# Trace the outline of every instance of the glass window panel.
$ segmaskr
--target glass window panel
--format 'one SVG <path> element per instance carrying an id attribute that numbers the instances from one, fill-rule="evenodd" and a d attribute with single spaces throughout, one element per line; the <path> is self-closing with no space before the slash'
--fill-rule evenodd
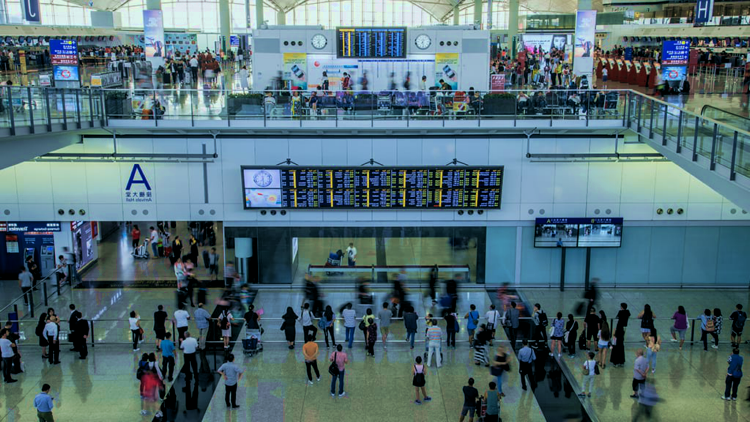
<path id="1" fill-rule="evenodd" d="M 327 27 L 330 27 L 329 2 L 319 2 L 318 7 L 318 23 Z"/>

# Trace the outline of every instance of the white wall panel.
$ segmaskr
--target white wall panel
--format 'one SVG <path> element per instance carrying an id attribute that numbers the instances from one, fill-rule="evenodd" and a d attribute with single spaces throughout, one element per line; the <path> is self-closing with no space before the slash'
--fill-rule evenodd
<path id="1" fill-rule="evenodd" d="M 323 221 L 347 221 L 348 217 L 348 211 L 344 210 L 338 210 L 334 211 L 329 211 L 323 212 Z"/>
<path id="2" fill-rule="evenodd" d="M 364 210 L 359 210 L 355 211 L 348 211 L 348 221 L 373 221 L 373 212 Z M 381 214 L 383 213 L 378 213 Z"/>
<path id="3" fill-rule="evenodd" d="M 394 138 L 378 138 L 372 140 L 373 144 L 372 151 L 372 155 L 375 160 L 386 166 L 393 166 L 398 165 L 398 140 Z"/>
<path id="4" fill-rule="evenodd" d="M 721 204 L 723 200 L 722 196 L 714 191 L 705 184 L 693 176 L 689 175 L 689 186 L 688 201 L 692 203 L 696 202 L 699 203 L 716 203 Z"/>
<path id="5" fill-rule="evenodd" d="M 156 204 L 140 203 L 128 203 L 123 206 L 123 209 L 125 220 L 132 221 L 154 221 L 158 218 L 156 212 Z"/>
<path id="6" fill-rule="evenodd" d="M 559 163 L 555 165 L 554 185 L 554 203 L 569 203 L 584 204 L 584 209 L 587 198 L 587 189 L 582 188 L 588 184 L 588 165 L 577 163 Z"/>
<path id="7" fill-rule="evenodd" d="M 368 161 L 372 158 L 374 158 L 373 143 L 372 139 L 362 137 L 364 138 L 355 138 L 347 139 L 347 165 L 352 166 L 358 166 Z"/>
<path id="8" fill-rule="evenodd" d="M 485 138 L 460 138 L 456 140 L 456 156 L 459 161 L 463 161 L 471 166 L 489 165 L 489 139 Z"/>
<path id="9" fill-rule="evenodd" d="M 16 171 L 14 166 L 0 170 L 0 204 L 18 203 L 19 198 L 17 192 Z"/>
<path id="10" fill-rule="evenodd" d="M 21 221 L 43 221 L 47 220 L 52 221 L 69 221 L 58 215 L 52 203 L 22 203 L 18 205 L 18 216 Z"/>
<path id="11" fill-rule="evenodd" d="M 120 208 L 120 214 L 122 211 L 122 195 L 128 178 L 122 179 L 121 175 L 120 165 L 109 163 L 87 163 L 85 166 L 86 173 L 85 184 L 89 202 L 103 204 L 117 204 Z M 73 166 L 73 164 L 68 164 L 68 166 Z"/>
<path id="12" fill-rule="evenodd" d="M 323 161 L 321 156 L 322 152 L 322 144 L 324 140 L 317 138 L 308 138 L 293 138 L 289 139 L 289 147 L 292 160 L 301 165 L 306 165 L 311 166 L 316 165 L 320 165 Z M 340 165 L 345 165 L 347 162 L 345 158 L 344 160 L 338 163 Z M 348 140 L 344 139 L 345 143 Z M 281 159 L 277 161 L 283 161 Z"/>
<path id="13" fill-rule="evenodd" d="M 588 190 L 587 200 L 590 202 L 615 203 L 620 201 L 622 170 L 623 164 L 615 163 L 589 163 Z"/>
<path id="14" fill-rule="evenodd" d="M 53 202 L 53 197 L 50 167 L 49 163 L 22 163 L 13 167 L 16 171 L 16 182 L 19 202 L 24 204 L 35 203 L 49 203 Z"/>
<path id="15" fill-rule="evenodd" d="M 422 165 L 428 165 L 441 166 L 446 164 L 456 157 L 456 140 L 449 138 L 440 138 L 438 139 L 422 140 L 421 144 L 422 148 Z M 399 142 L 409 142 L 414 141 L 411 139 L 403 139 Z"/>
<path id="16" fill-rule="evenodd" d="M 654 198 L 654 178 L 656 173 L 656 169 L 653 163 L 628 163 L 622 165 L 622 184 L 621 201 L 624 203 L 639 203 L 652 202 Z"/>
<path id="17" fill-rule="evenodd" d="M 704 203 L 692 202 L 687 204 L 685 215 L 687 220 L 720 220 L 722 217 L 722 203 Z"/>
<path id="18" fill-rule="evenodd" d="M 243 197 L 240 165 L 255 165 L 257 161 L 255 151 L 257 141 L 249 139 L 219 139 L 219 157 L 216 165 L 221 166 L 222 189 L 223 193 L 222 199 L 225 204 L 240 204 L 240 210 L 242 209 Z M 225 211 L 228 212 L 229 206 Z"/>
<path id="19" fill-rule="evenodd" d="M 586 211 L 586 203 L 555 203 L 552 214 L 554 216 L 564 217 L 569 216 L 587 216 Z"/>
<path id="20" fill-rule="evenodd" d="M 521 220 L 526 218 L 520 214 L 520 203 L 502 203 L 502 208 L 499 210 L 488 210 L 485 212 L 487 215 L 487 219 L 491 221 L 514 220 Z"/>
<path id="21" fill-rule="evenodd" d="M 210 204 L 190 204 L 190 220 L 196 220 L 203 221 L 207 220 L 216 221 L 220 221 L 224 220 L 224 215 L 223 208 L 222 204 L 208 203 Z"/>
<path id="22" fill-rule="evenodd" d="M 0 202 L 0 218 L 3 218 L 5 220 L 19 220 L 25 217 L 19 213 L 19 206 L 15 201 L 12 203 L 6 203 Z"/>
<path id="23" fill-rule="evenodd" d="M 103 203 L 90 203 L 88 206 L 88 210 L 87 217 L 94 221 L 121 221 L 130 220 L 130 218 L 125 218 L 123 212 L 123 208 L 121 204 Z"/>
<path id="24" fill-rule="evenodd" d="M 397 158 L 396 165 L 401 166 L 418 165 L 422 165 L 423 161 L 422 157 L 423 153 L 422 148 L 422 140 L 419 138 L 405 138 L 403 139 L 397 139 Z M 439 141 L 445 141 L 443 138 Z"/>
<path id="25" fill-rule="evenodd" d="M 165 221 L 169 220 L 174 221 L 187 221 L 191 220 L 191 207 L 189 203 L 164 203 L 160 202 L 157 206 L 155 219 L 159 221 Z M 210 220 L 207 218 L 201 218 L 203 219 Z"/>
<path id="26" fill-rule="evenodd" d="M 289 218 L 290 216 L 290 221 L 311 222 L 313 221 L 318 222 L 323 221 L 323 217 L 326 212 L 320 210 L 295 211 L 293 210 L 288 212 Z"/>
<path id="27" fill-rule="evenodd" d="M 521 203 L 549 203 L 553 202 L 554 192 L 555 169 L 556 165 L 553 163 L 534 163 L 532 164 L 524 164 L 522 168 L 521 191 Z"/>
<path id="28" fill-rule="evenodd" d="M 62 202 L 68 202 L 83 203 L 88 201 L 88 196 L 86 190 L 81 188 L 86 185 L 86 167 L 81 165 L 71 165 L 68 163 L 50 163 L 49 166 L 52 183 L 53 200 L 55 203 Z"/>
<path id="29" fill-rule="evenodd" d="M 652 220 L 654 213 L 653 203 L 649 202 L 650 203 L 624 203 L 620 204 L 620 216 L 621 216 L 629 220 L 636 220 L 640 221 L 645 220 Z M 588 215 L 595 215 L 591 212 L 593 206 L 589 206 L 589 211 Z M 613 212 L 613 216 L 617 215 Z"/>
<path id="30" fill-rule="evenodd" d="M 265 139 L 261 138 L 255 140 L 255 164 L 268 165 L 276 164 L 283 161 L 287 158 L 291 158 L 294 162 L 298 156 L 294 151 L 290 151 L 289 147 L 289 143 L 287 139 L 279 138 L 269 138 Z M 234 153 L 231 150 L 224 153 Z M 239 142 L 243 142 L 243 140 L 238 140 Z"/>
<path id="31" fill-rule="evenodd" d="M 655 192 L 654 203 L 673 202 L 687 202 L 689 189 L 689 174 L 677 166 L 671 163 L 656 163 Z"/>

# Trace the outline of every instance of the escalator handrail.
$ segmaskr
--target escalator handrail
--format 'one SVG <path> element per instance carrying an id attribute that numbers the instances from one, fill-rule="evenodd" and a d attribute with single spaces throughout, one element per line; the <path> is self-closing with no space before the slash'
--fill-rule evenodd
<path id="1" fill-rule="evenodd" d="M 725 114 L 735 117 L 739 119 L 747 122 L 748 126 L 750 126 L 750 118 L 742 116 L 722 109 L 720 109 L 709 104 L 706 104 L 702 107 L 700 115 L 703 117 L 708 117 L 704 115 L 708 109 L 713 109 Z"/>

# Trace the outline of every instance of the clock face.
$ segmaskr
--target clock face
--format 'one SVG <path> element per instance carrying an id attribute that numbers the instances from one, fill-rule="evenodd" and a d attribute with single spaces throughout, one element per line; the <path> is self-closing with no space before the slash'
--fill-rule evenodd
<path id="1" fill-rule="evenodd" d="M 431 39 L 428 35 L 424 34 L 422 34 L 416 37 L 415 43 L 418 48 L 423 49 L 423 50 L 428 48 L 431 44 Z"/>
<path id="2" fill-rule="evenodd" d="M 314 48 L 319 49 L 323 49 L 327 44 L 327 40 L 325 36 L 321 34 L 317 34 L 313 36 L 312 40 L 312 44 Z"/>
<path id="3" fill-rule="evenodd" d="M 258 187 L 266 187 L 270 186 L 273 181 L 272 175 L 266 171 L 262 170 L 253 175 L 253 180 Z"/>

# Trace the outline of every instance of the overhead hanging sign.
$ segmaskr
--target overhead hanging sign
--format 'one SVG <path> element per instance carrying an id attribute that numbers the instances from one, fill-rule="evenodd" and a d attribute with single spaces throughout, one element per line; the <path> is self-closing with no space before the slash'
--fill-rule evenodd
<path id="1" fill-rule="evenodd" d="M 40 0 L 22 0 L 22 3 L 24 15 L 24 20 L 34 23 L 41 24 Z"/>
<path id="2" fill-rule="evenodd" d="M 0 222 L 0 232 L 61 232 L 61 222 Z"/>
<path id="3" fill-rule="evenodd" d="M 689 63 L 690 55 L 690 42 L 686 40 L 679 41 L 664 41 L 663 44 L 661 65 L 686 65 Z"/>
<path id="4" fill-rule="evenodd" d="M 78 66 L 78 59 L 77 42 L 74 40 L 50 40 L 49 42 L 51 65 L 67 65 Z"/>
<path id="5" fill-rule="evenodd" d="M 703 24 L 711 21 L 713 16 L 712 15 L 714 3 L 714 0 L 697 0 L 695 8 L 695 14 L 694 24 Z"/>

